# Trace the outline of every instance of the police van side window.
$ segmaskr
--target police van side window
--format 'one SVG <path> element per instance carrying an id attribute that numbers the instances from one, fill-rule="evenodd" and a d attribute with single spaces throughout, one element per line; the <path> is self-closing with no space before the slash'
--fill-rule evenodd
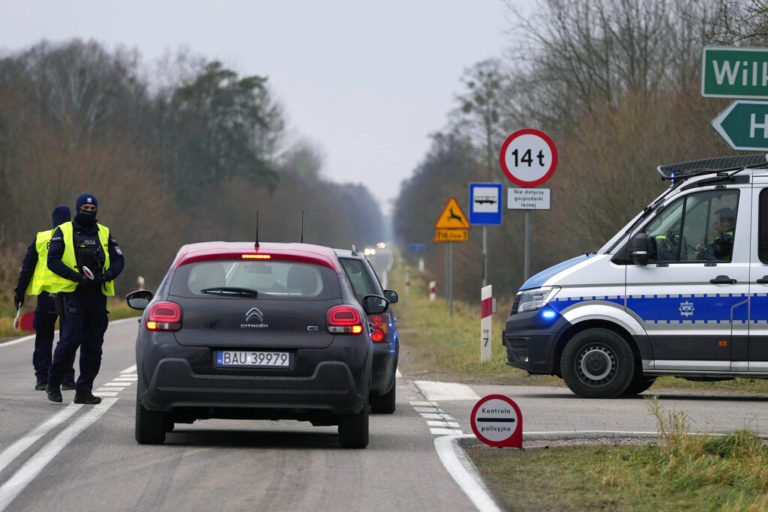
<path id="1" fill-rule="evenodd" d="M 732 256 L 735 223 L 738 206 L 738 190 L 717 190 L 691 194 L 674 201 L 646 226 L 645 231 L 648 242 L 649 261 L 660 263 L 710 262 L 712 261 L 729 262 Z"/>
<path id="2" fill-rule="evenodd" d="M 768 264 L 768 188 L 761 190 L 759 197 L 759 210 L 758 233 L 758 257 L 762 263 Z"/>

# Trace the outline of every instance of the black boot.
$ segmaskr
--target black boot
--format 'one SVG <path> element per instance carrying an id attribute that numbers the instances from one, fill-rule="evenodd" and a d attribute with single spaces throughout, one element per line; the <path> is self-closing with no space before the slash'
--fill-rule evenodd
<path id="1" fill-rule="evenodd" d="M 102 401 L 100 397 L 95 396 L 90 392 L 76 392 L 74 400 L 74 403 L 79 404 L 88 404 L 93 405 L 98 404 Z"/>
<path id="2" fill-rule="evenodd" d="M 50 386 L 49 384 L 46 388 L 47 396 L 50 401 L 61 403 L 62 401 L 62 397 L 61 392 L 59 386 Z"/>

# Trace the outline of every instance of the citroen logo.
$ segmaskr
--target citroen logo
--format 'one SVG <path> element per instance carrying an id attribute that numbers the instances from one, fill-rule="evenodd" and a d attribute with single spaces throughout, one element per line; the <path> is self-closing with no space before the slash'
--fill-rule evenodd
<path id="1" fill-rule="evenodd" d="M 261 310 L 257 307 L 253 307 L 245 314 L 245 319 L 247 323 L 252 323 L 263 324 L 263 314 Z"/>

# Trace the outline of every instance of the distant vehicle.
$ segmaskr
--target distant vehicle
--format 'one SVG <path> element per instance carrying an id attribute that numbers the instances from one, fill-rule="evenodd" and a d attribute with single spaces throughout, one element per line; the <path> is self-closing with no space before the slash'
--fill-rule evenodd
<path id="1" fill-rule="evenodd" d="M 377 244 L 377 248 L 382 248 L 382 249 L 387 247 L 387 244 L 384 242 L 378 242 Z"/>
<path id="2" fill-rule="evenodd" d="M 611 397 L 636 394 L 648 389 L 658 376 L 669 375 L 694 380 L 723 380 L 741 377 L 768 379 L 768 164 L 764 155 L 744 155 L 681 163 L 658 167 L 662 178 L 673 184 L 595 253 L 582 255 L 540 272 L 524 283 L 517 295 L 503 334 L 509 365 L 537 374 L 559 374 L 574 393 L 586 397 Z"/>
<path id="3" fill-rule="evenodd" d="M 388 301 L 379 295 L 356 296 L 344 274 L 343 268 L 333 249 L 306 244 L 262 243 L 255 248 L 253 243 L 208 242 L 181 246 L 157 293 L 139 291 L 128 294 L 127 301 L 132 308 L 143 310 L 136 345 L 138 379 L 135 426 L 136 440 L 142 444 L 160 444 L 175 424 L 210 418 L 261 419 L 296 419 L 318 425 L 337 425 L 342 447 L 365 448 L 369 441 L 369 394 L 374 352 L 368 322 L 387 311 Z"/>
<path id="4" fill-rule="evenodd" d="M 390 414 L 396 411 L 396 373 L 399 354 L 399 335 L 396 324 L 397 320 L 391 308 L 378 315 L 369 315 L 371 326 L 371 336 L 374 346 L 373 368 L 371 384 L 370 403 L 372 412 Z M 359 301 L 363 301 L 368 295 L 383 296 L 392 304 L 397 303 L 399 298 L 396 291 L 383 289 L 379 278 L 373 267 L 366 257 L 354 249 L 350 250 L 335 249 L 336 253 Z"/>
<path id="5" fill-rule="evenodd" d="M 368 256 L 375 255 L 377 250 L 371 247 L 366 247 L 363 252 L 365 256 Z"/>

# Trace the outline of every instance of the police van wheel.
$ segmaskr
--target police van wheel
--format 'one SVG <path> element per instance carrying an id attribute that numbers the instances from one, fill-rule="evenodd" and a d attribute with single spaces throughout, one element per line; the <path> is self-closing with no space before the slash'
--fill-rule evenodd
<path id="1" fill-rule="evenodd" d="M 627 389 L 623 392 L 623 396 L 633 396 L 639 394 L 648 389 L 655 383 L 657 377 L 644 377 L 641 373 L 637 372 L 634 380 L 630 384 Z"/>
<path id="2" fill-rule="evenodd" d="M 580 332 L 573 336 L 566 345 L 561 357 L 561 371 L 567 385 L 577 395 L 589 398 L 607 398 L 622 395 L 633 381 L 636 369 L 632 351 L 625 339 L 614 331 L 602 328 L 591 328 Z"/>

